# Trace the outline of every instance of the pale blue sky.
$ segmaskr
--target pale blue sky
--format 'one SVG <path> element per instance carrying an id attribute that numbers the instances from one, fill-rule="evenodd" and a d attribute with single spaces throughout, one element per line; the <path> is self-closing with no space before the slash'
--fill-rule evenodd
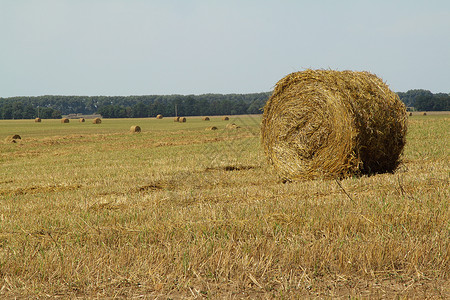
<path id="1" fill-rule="evenodd" d="M 450 92 L 450 1 L 446 0 L 347 0 L 240 0 L 146 0 L 0 0 L 0 97 L 51 95 L 121 95 L 243 93 L 270 91 L 278 80 L 289 73 L 307 68 L 319 68 L 343 70 L 365 70 L 377 74 L 395 91 L 406 91 L 410 89 L 427 89 L 433 92 Z"/>

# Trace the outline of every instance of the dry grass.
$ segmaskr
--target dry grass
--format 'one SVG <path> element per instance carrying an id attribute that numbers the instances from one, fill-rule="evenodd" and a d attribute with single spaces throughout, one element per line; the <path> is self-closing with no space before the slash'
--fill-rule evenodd
<path id="1" fill-rule="evenodd" d="M 262 142 L 269 161 L 284 179 L 340 178 L 361 174 L 392 172 L 398 166 L 405 142 L 407 113 L 405 106 L 380 78 L 367 72 L 320 70 L 308 70 L 290 74 L 278 82 L 271 97 L 264 108 L 262 127 Z"/>
<path id="2" fill-rule="evenodd" d="M 0 138 L 12 131 L 28 137 L 19 144 L 0 144 L 0 298 L 157 298 L 161 299 L 200 298 L 285 298 L 445 298 L 450 292 L 449 131 L 449 115 L 410 117 L 404 161 L 395 173 L 334 180 L 316 180 L 283 184 L 266 164 L 258 136 L 259 125 L 248 116 L 233 120 L 241 130 L 205 131 L 203 120 L 194 118 L 184 125 L 170 120 L 140 119 L 139 124 L 149 129 L 138 136 L 124 133 L 136 120 L 109 120 L 101 126 L 74 124 L 58 127 L 59 120 L 50 120 L 32 127 L 28 121 L 0 121 Z M 210 123 L 220 127 L 221 119 Z"/>

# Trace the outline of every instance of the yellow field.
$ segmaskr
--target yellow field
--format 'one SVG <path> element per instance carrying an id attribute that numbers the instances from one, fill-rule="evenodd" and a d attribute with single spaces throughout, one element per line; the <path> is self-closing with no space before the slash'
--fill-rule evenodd
<path id="1" fill-rule="evenodd" d="M 450 209 L 449 205 L 450 149 L 450 115 L 411 116 L 406 146 L 402 164 L 396 173 L 350 178 L 341 181 L 321 180 L 283 184 L 267 165 L 260 145 L 259 132 L 260 116 L 236 116 L 225 122 L 216 116 L 207 121 L 192 117 L 185 123 L 175 123 L 172 118 L 156 119 L 104 119 L 101 124 L 80 123 L 76 119 L 65 125 L 58 120 L 8 120 L 0 121 L 0 297 L 131 298 L 297 298 L 313 297 L 404 298 L 444 298 L 450 295 Z M 17 133 L 23 138 L 14 144 L 5 138 Z M 131 125 L 139 125 L 143 130 L 138 134 L 129 133 Z M 240 128 L 226 130 L 225 125 L 235 122 Z M 214 125 L 218 130 L 206 131 Z"/>

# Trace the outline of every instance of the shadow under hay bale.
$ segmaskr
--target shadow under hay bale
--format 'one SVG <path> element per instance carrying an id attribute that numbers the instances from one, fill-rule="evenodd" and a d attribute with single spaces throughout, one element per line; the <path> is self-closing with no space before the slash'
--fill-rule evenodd
<path id="1" fill-rule="evenodd" d="M 67 118 L 63 118 L 62 120 L 61 118 L 61 123 L 69 123 L 69 119 Z"/>
<path id="2" fill-rule="evenodd" d="M 367 72 L 320 70 L 308 70 L 289 74 L 277 83 L 272 95 L 266 104 L 264 110 L 261 130 L 262 142 L 269 163 L 273 165 L 282 178 L 289 179 L 337 178 L 360 174 L 391 172 L 395 170 L 400 162 L 399 158 L 405 144 L 407 115 L 405 106 L 380 78 Z"/>
<path id="3" fill-rule="evenodd" d="M 205 121 L 210 121 L 210 118 L 208 117 L 203 117 L 202 120 Z"/>
<path id="4" fill-rule="evenodd" d="M 186 122 L 186 118 L 184 117 L 180 117 L 179 120 L 179 122 L 183 123 Z"/>
<path id="5" fill-rule="evenodd" d="M 131 126 L 130 131 L 132 133 L 140 133 L 141 131 L 141 130 L 140 126 Z"/>
<path id="6" fill-rule="evenodd" d="M 99 118 L 97 118 L 93 119 L 93 122 L 91 123 L 96 124 L 101 124 L 102 122 L 103 121 Z"/>
<path id="7" fill-rule="evenodd" d="M 34 121 L 39 123 L 40 121 L 41 123 L 41 118 L 35 118 L 35 120 Z"/>
<path id="8" fill-rule="evenodd" d="M 159 114 L 155 117 L 158 119 L 163 119 L 163 115 Z"/>

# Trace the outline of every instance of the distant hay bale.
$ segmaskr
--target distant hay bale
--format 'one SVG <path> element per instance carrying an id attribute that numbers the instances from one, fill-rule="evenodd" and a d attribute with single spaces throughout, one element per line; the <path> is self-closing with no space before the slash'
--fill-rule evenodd
<path id="1" fill-rule="evenodd" d="M 237 125 L 234 123 L 230 123 L 232 124 L 227 124 L 226 127 L 228 129 L 237 129 L 241 127 Z"/>
<path id="2" fill-rule="evenodd" d="M 290 74 L 280 80 L 276 85 L 272 95 L 267 102 L 264 109 L 261 131 L 263 147 L 269 163 L 273 165 L 281 177 L 288 180 L 295 179 L 336 178 L 354 175 L 388 172 L 394 171 L 400 163 L 399 159 L 404 147 L 407 128 L 406 123 L 407 118 L 405 106 L 380 78 L 368 72 L 321 70 L 307 70 Z"/>
<path id="3" fill-rule="evenodd" d="M 102 122 L 103 121 L 99 118 L 97 118 L 93 119 L 93 122 L 91 123 L 96 124 L 101 124 Z"/>
<path id="4" fill-rule="evenodd" d="M 175 117 L 174 120 L 174 122 L 179 122 L 180 118 L 181 117 Z"/>
<path id="5" fill-rule="evenodd" d="M 209 127 L 204 130 L 207 130 L 209 131 L 213 130 L 217 130 L 218 128 L 214 126 L 210 127 Z"/>
<path id="6" fill-rule="evenodd" d="M 69 119 L 67 118 L 62 118 L 61 121 L 61 123 L 69 123 Z"/>
<path id="7" fill-rule="evenodd" d="M 208 117 L 203 117 L 202 120 L 205 121 L 210 121 L 210 118 Z"/>
<path id="8" fill-rule="evenodd" d="M 423 116 L 426 116 L 428 114 L 425 112 L 423 112 Z"/>
<path id="9" fill-rule="evenodd" d="M 35 118 L 35 122 L 41 122 L 41 118 Z"/>
<path id="10" fill-rule="evenodd" d="M 183 123 L 186 122 L 186 118 L 184 117 L 180 117 L 179 120 L 179 122 Z"/>
<path id="11" fill-rule="evenodd" d="M 222 118 L 223 121 L 228 121 L 229 119 L 229 117 L 225 116 L 223 117 Z"/>
<path id="12" fill-rule="evenodd" d="M 11 135 L 7 137 L 6 136 L 5 142 L 10 143 L 16 143 L 18 139 L 19 141 L 21 138 L 21 136 L 16 134 L 15 135 Z"/>
<path id="13" fill-rule="evenodd" d="M 413 113 L 411 112 L 410 111 L 409 116 L 413 116 Z"/>
<path id="14" fill-rule="evenodd" d="M 140 133 L 141 131 L 141 130 L 140 126 L 131 126 L 130 131 L 132 133 Z"/>
<path id="15" fill-rule="evenodd" d="M 85 122 L 85 119 L 83 118 L 81 118 L 80 117 L 79 122 Z"/>
<path id="16" fill-rule="evenodd" d="M 155 117 L 158 119 L 163 119 L 163 115 L 159 114 Z"/>

